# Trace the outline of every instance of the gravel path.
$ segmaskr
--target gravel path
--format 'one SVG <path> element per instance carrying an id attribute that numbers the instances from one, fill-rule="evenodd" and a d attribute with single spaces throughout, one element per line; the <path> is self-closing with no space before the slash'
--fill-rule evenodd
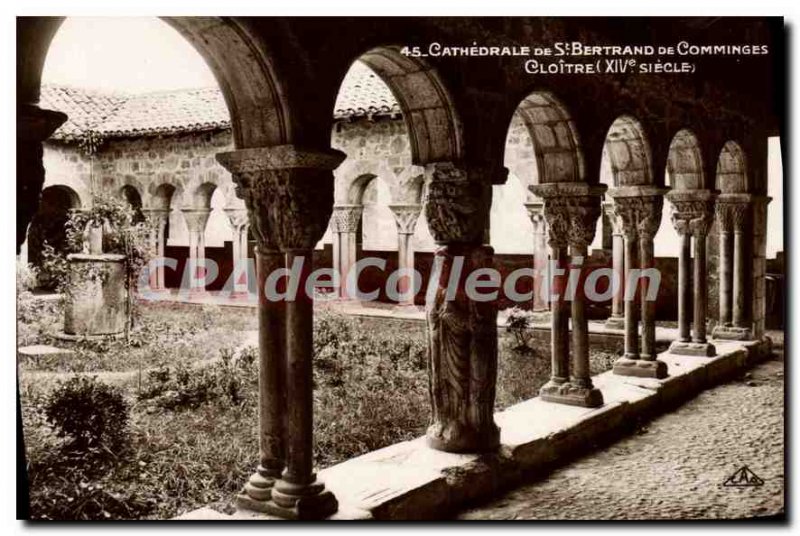
<path id="1" fill-rule="evenodd" d="M 703 393 L 677 410 L 654 420 L 638 433 L 556 471 L 544 480 L 521 487 L 480 507 L 461 513 L 460 519 L 659 519 L 738 518 L 779 514 L 784 512 L 784 393 L 783 358 L 781 352 L 738 380 Z M 765 482 L 759 487 L 727 487 L 722 484 L 744 464 Z"/>

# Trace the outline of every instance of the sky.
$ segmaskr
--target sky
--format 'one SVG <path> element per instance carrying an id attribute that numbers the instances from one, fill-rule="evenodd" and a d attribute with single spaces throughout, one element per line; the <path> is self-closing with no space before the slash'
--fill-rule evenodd
<path id="1" fill-rule="evenodd" d="M 66 19 L 54 38 L 46 59 L 43 75 L 43 83 L 140 93 L 172 89 L 217 86 L 216 81 L 202 58 L 183 36 L 158 18 L 144 17 L 71 17 Z"/>

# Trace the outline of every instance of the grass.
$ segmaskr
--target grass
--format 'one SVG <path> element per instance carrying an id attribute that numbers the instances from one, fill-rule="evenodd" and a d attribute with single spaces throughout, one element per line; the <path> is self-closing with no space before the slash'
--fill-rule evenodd
<path id="1" fill-rule="evenodd" d="M 143 309 L 141 323 L 130 347 L 120 340 L 105 347 L 77 342 L 75 360 L 22 365 L 20 383 L 33 515 L 40 519 L 164 519 L 209 504 L 223 511 L 254 468 L 257 457 L 257 360 L 229 362 L 234 348 L 242 344 L 245 333 L 256 328 L 254 311 L 160 304 Z M 355 318 L 323 312 L 316 314 L 314 351 L 315 463 L 322 467 L 404 440 L 423 435 L 430 419 L 424 323 L 391 319 Z M 122 449 L 79 454 L 72 452 L 67 441 L 55 436 L 42 410 L 54 384 L 74 372 L 96 371 L 98 378 L 121 387 L 132 406 L 127 441 Z M 535 395 L 549 376 L 550 360 L 548 345 L 536 340 L 527 351 L 515 350 L 516 342 L 507 332 L 501 330 L 496 406 L 498 410 Z M 593 374 L 609 368 L 616 354 L 592 351 Z M 163 400 L 182 400 L 180 390 L 203 393 L 200 403 L 164 405 Z M 37 328 L 28 315 L 19 332 L 35 343 Z M 159 382 L 157 371 L 167 366 L 173 378 L 183 376 L 186 382 Z M 140 365 L 156 372 L 131 375 Z M 236 397 L 231 394 L 228 384 L 237 384 Z"/>

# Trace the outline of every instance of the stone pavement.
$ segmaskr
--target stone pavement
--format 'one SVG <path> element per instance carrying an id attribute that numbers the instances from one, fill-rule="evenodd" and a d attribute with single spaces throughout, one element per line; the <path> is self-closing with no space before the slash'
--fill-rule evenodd
<path id="1" fill-rule="evenodd" d="M 637 433 L 555 471 L 541 481 L 520 487 L 486 504 L 462 513 L 458 519 L 657 519 L 738 518 L 779 514 L 784 512 L 784 383 L 782 354 L 761 364 L 738 380 L 704 392 L 675 411 L 655 419 Z M 721 484 L 744 464 L 765 481 L 761 487 L 726 487 Z"/>

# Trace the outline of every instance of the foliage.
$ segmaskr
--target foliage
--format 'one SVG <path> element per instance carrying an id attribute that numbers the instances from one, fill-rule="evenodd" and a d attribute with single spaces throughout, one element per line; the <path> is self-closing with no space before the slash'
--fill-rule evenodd
<path id="1" fill-rule="evenodd" d="M 137 398 L 142 401 L 148 401 L 152 406 L 167 410 L 176 411 L 194 409 L 207 402 L 223 399 L 235 405 L 242 404 L 245 396 L 245 387 L 257 380 L 258 374 L 255 364 L 255 353 L 253 349 L 247 349 L 234 359 L 234 352 L 227 350 L 221 351 L 219 360 L 208 365 L 191 368 L 181 364 L 174 367 L 162 366 L 148 372 L 147 382 L 143 389 L 138 393 Z"/>
<path id="2" fill-rule="evenodd" d="M 71 358 L 89 368 L 101 363 L 106 370 L 131 370 L 131 363 L 140 358 L 151 366 L 138 382 L 135 374 L 111 375 L 135 402 L 131 407 L 128 438 L 122 447 L 83 459 L 60 447 L 64 440 L 53 432 L 43 410 L 50 396 L 48 383 L 40 376 L 28 379 L 23 367 L 21 391 L 33 515 L 38 518 L 61 519 L 165 519 L 202 506 L 229 508 L 228 501 L 254 469 L 258 450 L 258 359 L 254 348 L 231 352 L 255 326 L 253 311 L 182 306 L 149 305 L 142 325 L 141 346 L 133 347 L 114 341 L 79 343 L 80 352 Z M 314 464 L 325 467 L 382 447 L 423 435 L 429 422 L 429 411 L 425 324 L 384 318 L 354 318 L 324 311 L 315 315 L 314 374 Z M 511 334 L 500 330 L 496 409 L 501 409 L 536 395 L 549 376 L 549 351 L 532 338 L 530 355 L 512 351 L 517 342 Z M 617 355 L 591 351 L 592 373 L 607 370 Z"/>
<path id="3" fill-rule="evenodd" d="M 122 394 L 118 389 L 98 381 L 95 377 L 76 376 L 59 383 L 58 387 L 51 393 L 45 407 L 46 418 L 56 430 L 59 437 L 70 437 L 72 447 L 80 451 L 85 451 L 90 448 L 103 446 L 109 448 L 117 447 L 125 437 L 129 408 Z"/>
<path id="4" fill-rule="evenodd" d="M 103 252 L 124 255 L 126 272 L 125 283 L 128 294 L 128 330 L 133 326 L 137 314 L 136 303 L 132 296 L 141 271 L 153 253 L 148 228 L 142 223 L 136 223 L 136 212 L 126 201 L 106 196 L 94 196 L 91 208 L 72 211 L 66 224 L 66 245 L 64 251 L 56 251 L 46 243 L 43 250 L 42 272 L 47 278 L 46 283 L 64 294 L 68 298 L 73 291 L 73 285 L 80 285 L 82 280 L 103 280 L 107 274 L 99 265 L 91 264 L 81 265 L 80 269 L 85 271 L 73 280 L 69 272 L 76 267 L 70 267 L 66 258 L 68 254 L 84 252 L 88 228 L 100 226 L 103 230 Z"/>
<path id="5" fill-rule="evenodd" d="M 530 313 L 515 307 L 508 314 L 506 321 L 506 326 L 507 330 L 515 340 L 517 344 L 511 349 L 517 352 L 524 353 L 531 349 L 530 343 L 532 338 L 530 322 Z"/>

